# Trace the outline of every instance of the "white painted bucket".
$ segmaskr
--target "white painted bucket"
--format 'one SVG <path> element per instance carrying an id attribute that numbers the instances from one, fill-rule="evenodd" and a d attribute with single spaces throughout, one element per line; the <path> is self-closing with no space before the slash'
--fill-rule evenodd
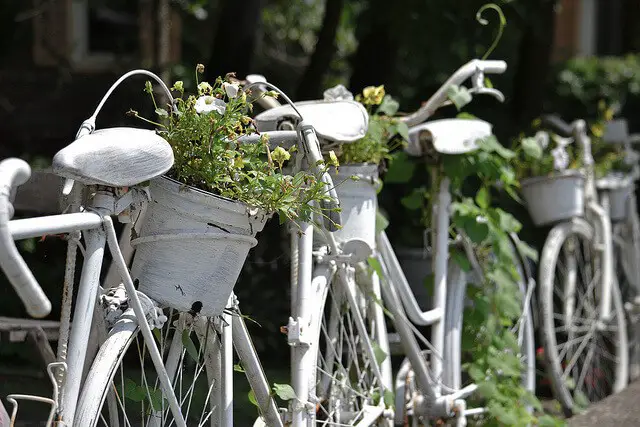
<path id="1" fill-rule="evenodd" d="M 375 248 L 377 201 L 377 195 L 378 165 L 361 164 L 340 166 L 337 172 L 333 169 L 330 174 L 335 186 L 340 201 L 341 211 L 342 228 L 333 233 L 339 244 L 354 239 L 364 240 L 371 248 Z M 357 176 L 359 180 L 353 180 L 351 176 Z"/>
<path id="2" fill-rule="evenodd" d="M 626 219 L 628 215 L 628 202 L 632 194 L 635 189 L 632 180 L 624 176 L 618 176 L 612 175 L 599 180 L 596 183 L 599 194 L 607 193 L 609 200 L 609 215 L 611 221 L 622 221 Z"/>
<path id="3" fill-rule="evenodd" d="M 570 170 L 547 177 L 545 176 L 523 179 L 521 183 L 522 193 L 532 220 L 536 226 L 543 226 L 578 216 L 584 216 L 584 191 L 585 177 L 578 171 Z"/>
<path id="4" fill-rule="evenodd" d="M 257 243 L 255 236 L 263 228 L 269 216 L 262 211 L 251 209 L 243 203 L 223 198 L 210 193 L 187 186 L 167 177 L 161 177 L 151 181 L 150 190 L 152 199 L 146 212 L 140 234 L 132 243 L 136 251 L 131 271 L 132 279 L 139 279 L 139 290 L 163 305 L 185 311 L 201 308 L 199 312 L 207 316 L 220 315 L 225 307 L 239 275 L 249 250 Z"/>

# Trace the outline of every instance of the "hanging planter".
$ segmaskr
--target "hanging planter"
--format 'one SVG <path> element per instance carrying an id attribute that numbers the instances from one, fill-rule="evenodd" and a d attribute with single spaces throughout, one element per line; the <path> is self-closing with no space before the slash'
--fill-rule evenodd
<path id="1" fill-rule="evenodd" d="M 362 240 L 369 244 L 371 248 L 375 248 L 376 222 L 376 217 L 378 204 L 377 200 L 378 176 L 378 166 L 373 164 L 361 164 L 340 166 L 337 171 L 332 168 L 330 174 L 335 185 L 341 205 L 342 228 L 334 233 L 337 241 L 343 243 L 353 239 Z"/>
<path id="2" fill-rule="evenodd" d="M 622 221 L 626 219 L 628 214 L 628 201 L 634 189 L 632 180 L 616 176 L 609 176 L 602 179 L 598 180 L 596 184 L 598 191 L 601 195 L 605 193 L 609 196 L 609 214 L 611 221 Z"/>
<path id="3" fill-rule="evenodd" d="M 197 82 L 197 94 L 185 95 L 183 82 L 175 82 L 171 90 L 179 95 L 160 108 L 154 97 L 151 82 L 146 83 L 145 90 L 153 99 L 158 122 L 142 119 L 157 125 L 157 133 L 172 146 L 175 162 L 166 175 L 150 182 L 151 201 L 143 220 L 140 235 L 131 241 L 136 250 L 131 272 L 141 291 L 162 304 L 183 311 L 194 311 L 210 317 L 221 314 L 227 303 L 250 248 L 256 245 L 256 236 L 272 213 L 277 212 L 282 219 L 307 221 L 320 211 L 319 202 L 327 199 L 326 186 L 319 177 L 302 170 L 293 176 L 282 172 L 291 156 L 287 150 L 268 141 L 268 136 L 242 140 L 256 131 L 250 116 L 252 96 L 228 75 L 216 79 L 213 83 Z M 205 70 L 199 64 L 196 68 L 196 77 Z M 129 111 L 133 115 L 139 117 L 137 112 Z"/>
<path id="4" fill-rule="evenodd" d="M 532 220 L 537 227 L 551 224 L 577 216 L 582 216 L 584 212 L 584 194 L 585 178 L 581 172 L 576 170 L 568 170 L 548 176 L 541 176 L 522 179 L 521 184 L 522 193 Z"/>
<path id="5" fill-rule="evenodd" d="M 269 216 L 263 211 L 250 208 L 243 203 L 227 199 L 180 183 L 170 178 L 162 177 L 152 181 L 150 187 L 153 200 L 146 213 L 140 236 L 131 241 L 136 250 L 131 273 L 133 278 L 139 280 L 139 290 L 160 303 L 183 311 L 194 310 L 206 316 L 220 315 L 225 307 L 250 249 L 257 244 L 256 234 L 262 230 Z"/>

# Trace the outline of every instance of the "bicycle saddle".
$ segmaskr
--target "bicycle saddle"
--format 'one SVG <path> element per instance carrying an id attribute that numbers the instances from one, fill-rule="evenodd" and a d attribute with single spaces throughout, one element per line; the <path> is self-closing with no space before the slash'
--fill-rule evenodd
<path id="1" fill-rule="evenodd" d="M 54 156 L 52 164 L 53 172 L 62 177 L 72 179 L 86 185 L 103 185 L 113 187 L 126 187 L 138 184 L 164 174 L 172 167 L 174 159 L 172 148 L 165 140 L 153 131 L 133 128 L 118 127 L 94 131 L 93 133 L 83 136 L 61 150 Z"/>
<path id="2" fill-rule="evenodd" d="M 365 108 L 358 102 L 345 100 L 333 101 L 318 100 L 298 102 L 294 104 L 306 122 L 311 124 L 320 138 L 335 142 L 352 142 L 364 137 L 368 128 L 368 114 Z M 255 121 L 258 132 L 280 130 L 279 125 L 286 120 L 296 124 L 300 119 L 297 113 L 288 104 L 279 107 L 266 110 L 255 117 Z"/>
<path id="3" fill-rule="evenodd" d="M 426 151 L 422 145 L 424 142 L 423 138 L 427 136 L 435 149 L 438 153 L 447 154 L 461 154 L 470 152 L 476 150 L 478 146 L 477 141 L 492 135 L 492 126 L 487 122 L 477 119 L 442 119 L 423 123 L 410 129 L 409 132 L 409 142 L 405 150 L 409 154 L 413 156 L 422 156 Z"/>

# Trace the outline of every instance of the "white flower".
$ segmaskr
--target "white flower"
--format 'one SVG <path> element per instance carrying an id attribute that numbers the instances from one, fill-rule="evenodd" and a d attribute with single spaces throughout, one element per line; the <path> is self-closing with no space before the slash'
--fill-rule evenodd
<path id="1" fill-rule="evenodd" d="M 232 99 L 236 97 L 238 93 L 239 89 L 239 84 L 235 83 L 233 83 L 223 82 L 222 86 L 225 91 L 228 98 Z"/>
<path id="2" fill-rule="evenodd" d="M 225 113 L 226 107 L 226 103 L 223 101 L 212 96 L 205 95 L 198 98 L 194 107 L 197 113 L 202 114 L 207 114 L 213 111 L 215 111 L 221 115 Z"/>
<path id="3" fill-rule="evenodd" d="M 328 89 L 323 92 L 324 98 L 325 101 L 350 100 L 354 99 L 353 95 L 344 85 L 338 84 L 332 88 Z"/>
<path id="4" fill-rule="evenodd" d="M 569 165 L 569 156 L 564 147 L 565 146 L 558 146 L 551 151 L 554 161 L 554 169 L 558 171 L 562 171 L 566 170 Z"/>
<path id="5" fill-rule="evenodd" d="M 535 139 L 539 146 L 544 150 L 548 147 L 550 139 L 548 133 L 543 131 L 538 131 L 535 135 Z"/>

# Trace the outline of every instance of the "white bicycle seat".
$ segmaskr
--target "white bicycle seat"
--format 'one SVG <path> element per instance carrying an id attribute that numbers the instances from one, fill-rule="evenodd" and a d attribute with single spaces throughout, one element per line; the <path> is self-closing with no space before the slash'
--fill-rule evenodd
<path id="1" fill-rule="evenodd" d="M 461 154 L 470 152 L 476 150 L 478 146 L 477 141 L 492 135 L 492 126 L 487 122 L 477 119 L 442 119 L 423 123 L 410 129 L 409 134 L 409 143 L 405 150 L 408 154 L 415 156 L 420 156 L 424 154 L 419 141 L 420 135 L 426 131 L 430 134 L 434 148 L 438 152 L 444 154 Z"/>
<path id="2" fill-rule="evenodd" d="M 337 142 L 352 142 L 364 137 L 367 131 L 369 118 L 366 109 L 358 102 L 345 100 L 333 101 L 306 101 L 294 103 L 305 121 L 313 125 L 319 137 L 326 140 Z M 296 124 L 300 119 L 296 112 L 288 104 L 279 107 L 267 110 L 254 117 L 258 132 L 278 130 L 278 125 L 286 119 Z"/>
<path id="3" fill-rule="evenodd" d="M 54 173 L 65 178 L 73 179 L 86 185 L 103 185 L 113 187 L 126 187 L 138 184 L 164 174 L 172 167 L 174 159 L 172 147 L 167 142 L 153 131 L 133 128 L 120 127 L 99 130 L 78 139 L 58 152 L 53 158 L 52 167 Z"/>

